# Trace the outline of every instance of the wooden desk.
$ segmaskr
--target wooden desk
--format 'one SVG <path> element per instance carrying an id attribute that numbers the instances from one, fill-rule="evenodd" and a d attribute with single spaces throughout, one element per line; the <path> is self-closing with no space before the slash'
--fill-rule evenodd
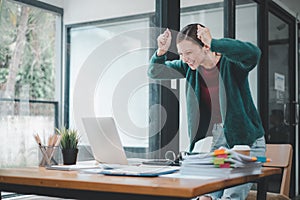
<path id="1" fill-rule="evenodd" d="M 72 172 L 49 170 L 42 168 L 26 168 L 22 169 L 0 169 L 0 191 L 14 192 L 24 194 L 32 194 L 43 195 L 67 198 L 84 199 L 107 199 L 138 200 L 163 199 L 167 200 L 176 199 L 188 199 L 203 194 L 237 185 L 249 182 L 259 181 L 258 200 L 265 199 L 266 191 L 265 178 L 272 175 L 281 173 L 281 170 L 276 168 L 263 168 L 262 174 L 226 179 L 208 179 L 210 180 L 198 179 L 168 178 L 164 177 L 147 178 L 137 177 L 115 176 L 109 176 L 94 174 L 87 174 Z"/>

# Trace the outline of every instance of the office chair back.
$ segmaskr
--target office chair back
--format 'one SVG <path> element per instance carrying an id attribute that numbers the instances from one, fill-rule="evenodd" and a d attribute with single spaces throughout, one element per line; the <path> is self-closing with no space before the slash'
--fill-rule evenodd
<path id="1" fill-rule="evenodd" d="M 271 162 L 263 164 L 265 165 L 263 166 L 274 167 L 278 167 L 283 169 L 282 178 L 280 189 L 280 194 L 282 194 L 286 196 L 289 196 L 290 186 L 290 180 L 292 164 L 292 158 L 293 150 L 292 145 L 288 144 L 267 144 L 266 147 L 266 156 L 270 158 L 271 158 Z"/>
<path id="2" fill-rule="evenodd" d="M 266 147 L 266 157 L 271 158 L 271 162 L 265 163 L 264 166 L 269 167 L 274 167 L 283 169 L 282 173 L 282 177 L 280 187 L 280 191 L 278 194 L 269 192 L 267 194 L 267 200 L 286 200 L 290 199 L 289 196 L 290 186 L 290 182 L 292 163 L 293 150 L 292 145 L 288 144 L 267 144 Z M 250 191 L 248 195 L 247 200 L 249 200 L 256 199 L 256 195 L 257 195 L 256 191 Z"/>

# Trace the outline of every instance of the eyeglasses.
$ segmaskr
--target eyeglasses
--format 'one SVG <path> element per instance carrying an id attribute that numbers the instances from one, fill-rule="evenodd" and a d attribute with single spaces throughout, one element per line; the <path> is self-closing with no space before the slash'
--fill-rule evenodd
<path id="1" fill-rule="evenodd" d="M 174 151 L 167 151 L 165 154 L 165 160 L 172 165 L 180 165 L 180 161 L 184 160 L 185 157 L 191 155 L 197 154 L 199 153 L 194 153 L 183 151 L 179 152 L 179 153 L 177 156 Z"/>

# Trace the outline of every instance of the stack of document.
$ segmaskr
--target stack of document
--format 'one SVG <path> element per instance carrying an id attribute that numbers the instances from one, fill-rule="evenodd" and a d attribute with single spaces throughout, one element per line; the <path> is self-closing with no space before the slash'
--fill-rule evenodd
<path id="1" fill-rule="evenodd" d="M 241 154 L 234 151 L 230 149 L 225 148 L 221 148 L 213 152 L 186 156 L 183 161 L 179 172 L 183 175 L 197 175 L 202 176 L 227 177 L 231 177 L 247 175 L 254 174 L 260 174 L 261 170 L 262 164 L 269 161 L 269 159 L 262 157 L 253 157 Z"/>

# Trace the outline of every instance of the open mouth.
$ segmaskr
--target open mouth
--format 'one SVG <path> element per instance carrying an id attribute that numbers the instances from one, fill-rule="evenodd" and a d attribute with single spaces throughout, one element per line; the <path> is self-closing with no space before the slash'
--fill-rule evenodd
<path id="1" fill-rule="evenodd" d="M 193 67 L 194 66 L 194 62 L 187 62 L 187 64 L 191 67 Z"/>
<path id="2" fill-rule="evenodd" d="M 191 69 L 195 70 L 197 67 L 195 66 L 195 62 L 190 62 L 188 63 L 187 63 Z"/>

